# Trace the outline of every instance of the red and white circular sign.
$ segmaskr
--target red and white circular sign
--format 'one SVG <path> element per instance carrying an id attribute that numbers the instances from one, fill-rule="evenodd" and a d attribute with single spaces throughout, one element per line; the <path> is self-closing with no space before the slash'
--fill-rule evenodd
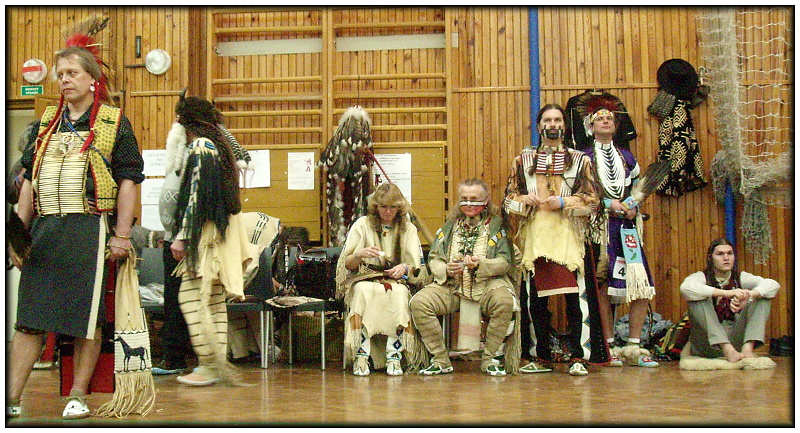
<path id="1" fill-rule="evenodd" d="M 42 60 L 35 58 L 31 58 L 24 62 L 22 70 L 22 75 L 25 80 L 30 83 L 36 84 L 42 81 L 45 77 L 47 73 L 47 68 L 45 64 Z"/>

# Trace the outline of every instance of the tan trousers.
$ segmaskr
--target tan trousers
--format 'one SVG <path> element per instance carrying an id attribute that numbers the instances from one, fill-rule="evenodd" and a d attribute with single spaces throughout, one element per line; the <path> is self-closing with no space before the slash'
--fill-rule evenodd
<path id="1" fill-rule="evenodd" d="M 749 341 L 755 341 L 764 342 L 766 323 L 768 319 L 771 307 L 770 300 L 762 298 L 747 305 L 741 312 L 737 313 L 735 321 L 725 321 L 721 324 L 718 318 L 711 299 L 688 302 L 690 320 L 692 326 L 690 334 L 691 352 L 696 355 L 711 358 L 723 357 L 723 353 L 717 345 L 724 343 L 731 343 L 736 350 L 741 350 L 743 344 Z"/>
<path id="2" fill-rule="evenodd" d="M 218 281 L 212 284 L 210 293 L 201 294 L 201 279 L 184 276 L 182 280 L 178 297 L 179 303 L 187 325 L 191 342 L 198 359 L 198 364 L 216 370 L 226 361 L 228 320 L 224 288 Z"/>
<path id="3" fill-rule="evenodd" d="M 448 350 L 445 346 L 442 328 L 437 317 L 458 311 L 460 304 L 460 297 L 451 292 L 451 288 L 433 283 L 426 286 L 411 298 L 410 303 L 411 312 L 414 324 L 426 348 L 433 356 L 433 360 L 443 366 L 451 365 L 448 354 Z M 513 316 L 514 299 L 509 287 L 500 285 L 488 289 L 479 302 L 481 314 L 489 317 L 485 346 L 482 358 L 485 360 L 493 357 L 505 338 Z"/>

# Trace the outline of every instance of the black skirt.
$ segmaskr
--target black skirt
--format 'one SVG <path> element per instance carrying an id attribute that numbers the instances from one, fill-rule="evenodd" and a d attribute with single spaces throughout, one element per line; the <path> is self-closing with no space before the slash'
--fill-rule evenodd
<path id="1" fill-rule="evenodd" d="M 22 267 L 18 295 L 17 326 L 83 338 L 93 338 L 98 321 L 105 317 L 105 307 L 102 300 L 105 278 L 103 257 L 105 250 L 106 237 L 101 216 L 88 214 L 69 214 L 64 216 L 43 216 L 34 220 L 31 228 L 32 246 L 28 262 Z"/>

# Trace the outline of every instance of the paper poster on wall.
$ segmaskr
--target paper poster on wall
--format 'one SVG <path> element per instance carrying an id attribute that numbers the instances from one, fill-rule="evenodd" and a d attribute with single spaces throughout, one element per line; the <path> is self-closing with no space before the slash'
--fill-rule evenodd
<path id="1" fill-rule="evenodd" d="M 164 180 L 164 178 L 147 178 L 141 184 L 141 201 L 142 205 L 158 205 L 160 195 Z"/>
<path id="2" fill-rule="evenodd" d="M 388 176 L 392 183 L 396 184 L 410 204 L 412 202 L 411 189 L 411 153 L 404 153 L 402 154 L 375 154 L 376 159 Z M 378 168 L 376 163 L 373 167 L 373 176 L 375 176 L 376 186 L 387 181 L 382 171 Z"/>
<path id="3" fill-rule="evenodd" d="M 165 176 L 166 158 L 166 150 L 162 149 L 160 150 L 143 150 L 142 155 L 144 162 L 144 176 Z"/>
<path id="4" fill-rule="evenodd" d="M 287 186 L 288 190 L 314 190 L 314 178 L 315 174 L 314 163 L 314 152 L 287 152 L 288 165 L 287 170 L 288 179 Z"/>
<path id="5" fill-rule="evenodd" d="M 251 150 L 248 152 L 251 157 L 250 167 L 246 171 L 244 176 L 240 176 L 240 188 L 252 188 L 271 187 L 270 160 L 270 150 Z"/>
<path id="6" fill-rule="evenodd" d="M 146 204 L 148 205 L 142 205 L 141 220 L 141 226 L 151 230 L 164 230 L 159 214 L 158 205 Z"/>

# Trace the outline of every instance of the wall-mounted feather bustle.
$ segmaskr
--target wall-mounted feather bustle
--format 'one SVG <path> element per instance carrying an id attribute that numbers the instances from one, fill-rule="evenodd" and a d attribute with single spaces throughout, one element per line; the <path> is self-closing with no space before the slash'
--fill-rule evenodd
<path id="1" fill-rule="evenodd" d="M 321 156 L 319 165 L 325 168 L 324 178 L 326 187 L 329 245 L 343 245 L 350 225 L 359 217 L 367 214 L 367 197 L 372 189 L 372 160 L 371 156 L 372 142 L 370 130 L 371 119 L 361 106 L 354 106 L 347 109 L 340 119 L 336 130 L 327 145 Z"/>

